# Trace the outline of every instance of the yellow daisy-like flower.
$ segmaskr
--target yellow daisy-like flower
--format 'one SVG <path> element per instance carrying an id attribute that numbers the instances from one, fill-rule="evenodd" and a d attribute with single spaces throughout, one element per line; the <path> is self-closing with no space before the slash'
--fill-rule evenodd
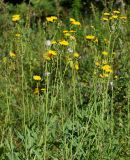
<path id="1" fill-rule="evenodd" d="M 64 46 L 68 46 L 69 45 L 68 41 L 64 40 L 63 40 L 58 43 Z"/>
<path id="2" fill-rule="evenodd" d="M 79 26 L 82 24 L 78 21 L 72 21 L 71 24 Z"/>
<path id="3" fill-rule="evenodd" d="M 41 89 L 37 87 L 34 89 L 34 94 L 40 94 L 38 93 L 46 91 L 46 88 L 41 88 Z"/>
<path id="4" fill-rule="evenodd" d="M 9 54 L 9 56 L 13 58 L 17 56 L 16 55 L 14 52 L 10 51 Z"/>
<path id="5" fill-rule="evenodd" d="M 70 18 L 70 22 L 72 22 L 76 21 L 74 18 Z"/>
<path id="6" fill-rule="evenodd" d="M 73 57 L 78 58 L 79 56 L 79 55 L 76 51 L 74 54 L 73 52 Z"/>
<path id="7" fill-rule="evenodd" d="M 104 55 L 108 55 L 108 52 L 107 51 L 103 51 L 102 54 Z"/>
<path id="8" fill-rule="evenodd" d="M 70 18 L 70 23 L 74 25 L 80 26 L 82 24 L 80 22 L 75 20 L 76 19 Z"/>
<path id="9" fill-rule="evenodd" d="M 119 19 L 123 20 L 127 20 L 127 16 L 120 16 Z"/>
<path id="10" fill-rule="evenodd" d="M 50 17 L 54 20 L 55 20 L 59 19 L 55 16 L 52 16 Z"/>
<path id="11" fill-rule="evenodd" d="M 96 37 L 92 35 L 87 35 L 86 38 L 88 40 L 95 40 Z"/>
<path id="12" fill-rule="evenodd" d="M 74 68 L 75 70 L 79 70 L 79 64 L 77 62 L 75 65 L 74 63 Z"/>
<path id="13" fill-rule="evenodd" d="M 111 66 L 106 64 L 107 65 L 102 66 L 102 71 L 103 69 L 106 73 L 107 72 L 111 73 L 112 71 Z"/>
<path id="14" fill-rule="evenodd" d="M 116 10 L 114 10 L 113 13 L 116 14 L 120 14 L 120 11 Z"/>
<path id="15" fill-rule="evenodd" d="M 106 12 L 104 12 L 103 15 L 106 16 L 110 16 L 110 13 Z"/>
<path id="16" fill-rule="evenodd" d="M 100 63 L 99 62 L 95 62 L 96 67 L 97 66 L 100 66 Z"/>
<path id="17" fill-rule="evenodd" d="M 106 78 L 110 75 L 106 73 L 102 74 L 101 74 L 98 76 L 102 78 Z"/>
<path id="18" fill-rule="evenodd" d="M 41 77 L 38 75 L 34 75 L 33 78 L 35 81 L 41 81 Z"/>
<path id="19" fill-rule="evenodd" d="M 113 15 L 109 18 L 112 19 L 118 19 L 118 15 Z"/>
<path id="20" fill-rule="evenodd" d="M 71 33 L 75 33 L 77 31 L 72 30 L 68 31 Z"/>
<path id="21" fill-rule="evenodd" d="M 38 94 L 39 92 L 39 88 L 35 88 L 34 90 L 34 94 Z"/>
<path id="22" fill-rule="evenodd" d="M 70 31 L 66 30 L 63 30 L 63 33 L 68 33 Z"/>
<path id="23" fill-rule="evenodd" d="M 20 15 L 17 14 L 12 16 L 12 21 L 15 22 L 20 20 L 21 19 Z"/>
<path id="24" fill-rule="evenodd" d="M 21 35 L 18 33 L 15 34 L 16 37 L 20 37 Z"/>
<path id="25" fill-rule="evenodd" d="M 105 17 L 104 18 L 103 16 L 102 21 L 109 21 L 109 19 Z"/>
<path id="26" fill-rule="evenodd" d="M 55 16 L 49 16 L 51 17 L 46 17 L 47 22 L 53 22 L 57 21 L 58 18 Z"/>
<path id="27" fill-rule="evenodd" d="M 47 60 L 51 60 L 53 57 L 57 55 L 57 52 L 53 50 L 49 50 L 47 53 L 43 54 L 43 58 Z"/>

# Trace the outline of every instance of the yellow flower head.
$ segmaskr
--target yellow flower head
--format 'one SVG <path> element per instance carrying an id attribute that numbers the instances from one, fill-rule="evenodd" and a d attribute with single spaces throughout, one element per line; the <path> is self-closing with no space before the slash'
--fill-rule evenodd
<path id="1" fill-rule="evenodd" d="M 15 34 L 16 37 L 20 37 L 21 35 L 18 33 Z"/>
<path id="2" fill-rule="evenodd" d="M 120 11 L 116 10 L 114 10 L 113 13 L 116 14 L 120 14 Z"/>
<path id="3" fill-rule="evenodd" d="M 35 81 L 41 81 L 41 77 L 38 75 L 34 75 L 33 78 Z"/>
<path id="4" fill-rule="evenodd" d="M 75 33 L 77 31 L 72 30 L 68 31 L 71 33 Z"/>
<path id="5" fill-rule="evenodd" d="M 100 63 L 99 62 L 95 62 L 96 67 L 97 66 L 100 66 Z"/>
<path id="6" fill-rule="evenodd" d="M 74 54 L 73 52 L 73 57 L 78 58 L 79 56 L 79 55 L 76 51 Z"/>
<path id="7" fill-rule="evenodd" d="M 50 17 L 46 17 L 47 22 L 53 22 L 57 21 L 58 18 L 56 16 L 52 16 Z"/>
<path id="8" fill-rule="evenodd" d="M 122 20 L 127 20 L 127 16 L 120 16 L 119 18 Z"/>
<path id="9" fill-rule="evenodd" d="M 79 26 L 82 24 L 78 21 L 71 21 L 71 24 Z"/>
<path id="10" fill-rule="evenodd" d="M 19 21 L 21 19 L 20 15 L 16 14 L 18 15 L 13 15 L 12 17 L 12 21 Z"/>
<path id="11" fill-rule="evenodd" d="M 111 66 L 106 64 L 107 65 L 102 66 L 102 69 L 103 71 L 111 73 L 112 71 Z"/>
<path id="12" fill-rule="evenodd" d="M 103 51 L 102 54 L 104 55 L 108 55 L 108 52 L 107 51 Z"/>
<path id="13" fill-rule="evenodd" d="M 109 19 L 105 17 L 104 18 L 103 16 L 102 21 L 108 21 Z"/>
<path id="14" fill-rule="evenodd" d="M 42 92 L 46 91 L 46 88 L 41 88 L 41 89 L 37 87 L 38 88 L 34 88 L 34 94 L 40 94 L 38 93 Z"/>
<path id="15" fill-rule="evenodd" d="M 110 13 L 106 12 L 104 12 L 103 15 L 106 16 L 110 16 Z"/>
<path id="16" fill-rule="evenodd" d="M 17 56 L 16 55 L 14 52 L 10 51 L 9 54 L 9 56 L 13 58 Z"/>
<path id="17" fill-rule="evenodd" d="M 35 88 L 34 90 L 34 94 L 38 94 L 39 92 L 39 88 Z"/>
<path id="18" fill-rule="evenodd" d="M 118 19 L 118 15 L 113 15 L 109 18 L 112 19 Z"/>
<path id="19" fill-rule="evenodd" d="M 69 45 L 68 41 L 64 40 L 63 40 L 58 43 L 64 46 L 68 46 Z"/>
<path id="20" fill-rule="evenodd" d="M 70 22 L 75 22 L 76 20 L 74 18 L 70 18 Z"/>
<path id="21" fill-rule="evenodd" d="M 75 65 L 74 63 L 74 68 L 75 70 L 79 70 L 79 64 L 77 62 Z"/>
<path id="22" fill-rule="evenodd" d="M 91 41 L 95 40 L 96 37 L 92 35 L 87 35 L 86 38 L 88 40 L 93 40 Z"/>
<path id="23" fill-rule="evenodd" d="M 43 58 L 47 60 L 51 60 L 53 57 L 57 55 L 57 52 L 53 50 L 49 50 L 46 54 L 43 54 Z"/>
<path id="24" fill-rule="evenodd" d="M 20 20 L 21 19 L 20 15 L 16 14 L 18 15 L 13 15 L 12 17 L 12 21 L 15 22 Z"/>
<path id="25" fill-rule="evenodd" d="M 66 30 L 63 30 L 63 33 L 68 33 L 70 31 Z"/>
<path id="26" fill-rule="evenodd" d="M 98 75 L 102 78 L 106 78 L 110 75 L 106 73 Z"/>

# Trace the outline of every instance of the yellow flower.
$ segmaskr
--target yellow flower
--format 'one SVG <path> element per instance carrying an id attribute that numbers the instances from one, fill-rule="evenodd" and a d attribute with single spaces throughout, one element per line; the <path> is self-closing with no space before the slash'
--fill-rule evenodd
<path id="1" fill-rule="evenodd" d="M 103 17 L 102 20 L 104 21 L 108 21 L 109 19 L 105 17 Z"/>
<path id="2" fill-rule="evenodd" d="M 53 50 L 49 50 L 46 54 L 43 54 L 43 58 L 47 60 L 51 60 L 53 57 L 57 55 L 57 52 Z"/>
<path id="3" fill-rule="evenodd" d="M 80 55 L 76 52 L 72 54 L 74 55 L 73 56 L 76 58 L 80 57 L 78 56 Z"/>
<path id="4" fill-rule="evenodd" d="M 95 65 L 98 66 L 101 64 L 99 62 L 95 62 Z"/>
<path id="5" fill-rule="evenodd" d="M 68 31 L 71 33 L 75 33 L 77 31 L 72 30 Z"/>
<path id="6" fill-rule="evenodd" d="M 50 17 L 54 20 L 55 20 L 59 19 L 55 16 L 52 16 Z"/>
<path id="7" fill-rule="evenodd" d="M 34 90 L 34 94 L 38 94 L 39 92 L 39 88 L 35 88 Z"/>
<path id="8" fill-rule="evenodd" d="M 122 20 L 127 20 L 127 16 L 120 16 L 119 18 Z"/>
<path id="9" fill-rule="evenodd" d="M 68 46 L 69 45 L 68 41 L 64 40 L 63 40 L 58 43 L 64 46 Z"/>
<path id="10" fill-rule="evenodd" d="M 70 18 L 70 22 L 75 22 L 76 20 L 74 18 Z"/>
<path id="11" fill-rule="evenodd" d="M 70 37 L 72 35 L 70 33 L 66 33 L 64 34 L 66 37 Z"/>
<path id="12" fill-rule="evenodd" d="M 80 26 L 82 24 L 80 22 L 75 20 L 76 19 L 70 18 L 70 23 L 74 25 Z"/>
<path id="13" fill-rule="evenodd" d="M 71 24 L 79 26 L 82 24 L 78 21 L 72 21 Z"/>
<path id="14" fill-rule="evenodd" d="M 66 30 L 63 30 L 63 33 L 68 33 L 70 31 Z"/>
<path id="15" fill-rule="evenodd" d="M 103 74 L 98 75 L 102 78 L 106 78 L 110 75 L 105 73 Z"/>
<path id="16" fill-rule="evenodd" d="M 77 62 L 75 65 L 74 63 L 74 68 L 75 70 L 79 70 L 79 64 Z"/>
<path id="17" fill-rule="evenodd" d="M 106 16 L 110 16 L 110 13 L 106 12 L 104 12 L 103 15 Z"/>
<path id="18" fill-rule="evenodd" d="M 21 35 L 18 33 L 15 34 L 16 37 L 20 37 Z"/>
<path id="19" fill-rule="evenodd" d="M 35 81 L 41 81 L 41 77 L 37 75 L 34 75 L 33 78 Z"/>
<path id="20" fill-rule="evenodd" d="M 58 18 L 56 16 L 52 16 L 50 17 L 46 17 L 46 20 L 49 22 L 55 22 Z"/>
<path id="21" fill-rule="evenodd" d="M 19 16 L 21 15 L 16 14 L 18 15 L 13 15 L 12 18 L 13 23 L 14 22 L 19 21 L 21 17 Z"/>
<path id="22" fill-rule="evenodd" d="M 86 38 L 88 40 L 95 40 L 96 37 L 92 35 L 87 35 Z"/>
<path id="23" fill-rule="evenodd" d="M 11 58 L 16 57 L 16 54 L 14 52 L 10 51 L 9 53 L 10 57 L 13 57 Z"/>
<path id="24" fill-rule="evenodd" d="M 41 89 L 37 87 L 34 89 L 34 94 L 40 94 L 38 93 L 46 91 L 46 88 L 41 88 Z"/>
<path id="25" fill-rule="evenodd" d="M 120 11 L 116 10 L 114 10 L 113 13 L 116 14 L 120 14 Z"/>
<path id="26" fill-rule="evenodd" d="M 108 55 L 108 52 L 107 51 L 103 51 L 102 54 L 104 55 Z"/>
<path id="27" fill-rule="evenodd" d="M 118 19 L 118 15 L 113 15 L 109 18 L 112 19 Z"/>
<path id="28" fill-rule="evenodd" d="M 102 66 L 102 71 L 103 69 L 106 73 L 107 72 L 111 73 L 112 71 L 111 66 L 106 64 L 107 65 Z"/>

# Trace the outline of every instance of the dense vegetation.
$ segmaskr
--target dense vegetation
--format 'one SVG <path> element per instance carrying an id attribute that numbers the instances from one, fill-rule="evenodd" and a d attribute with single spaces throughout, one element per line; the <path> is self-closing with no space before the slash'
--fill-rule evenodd
<path id="1" fill-rule="evenodd" d="M 0 18 L 0 104 L 0 160 L 97 160 L 130 160 L 130 61 L 130 35 L 129 31 L 130 21 L 129 7 L 120 6 L 119 8 L 112 3 L 101 11 L 91 2 L 91 14 L 83 17 L 81 11 L 78 7 L 73 6 L 67 14 L 64 10 L 60 13 L 58 5 L 56 10 L 51 3 L 59 2 L 57 1 L 47 1 L 42 5 L 39 0 L 30 2 L 36 5 L 24 3 L 18 4 L 14 6 L 10 3 L 5 3 L 1 1 L 0 10 L 1 15 Z M 42 8 L 48 8 L 48 10 L 42 10 Z"/>

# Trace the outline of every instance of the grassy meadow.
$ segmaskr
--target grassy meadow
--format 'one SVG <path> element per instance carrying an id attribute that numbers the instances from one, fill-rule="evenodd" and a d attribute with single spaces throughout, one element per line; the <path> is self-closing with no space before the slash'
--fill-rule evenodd
<path id="1" fill-rule="evenodd" d="M 120 9 L 116 10 L 112 9 L 111 11 L 105 10 L 101 13 L 95 12 L 88 18 L 84 18 L 75 19 L 72 17 L 65 17 L 51 16 L 47 17 L 43 20 L 39 18 L 35 22 L 30 17 L 30 13 L 22 15 L 16 13 L 11 15 L 7 11 L 1 19 L 2 23 L 0 33 L 1 33 L 0 40 L 0 159 L 3 160 L 118 160 L 130 160 L 130 64 L 130 35 L 129 31 L 130 17 L 126 11 Z"/>

